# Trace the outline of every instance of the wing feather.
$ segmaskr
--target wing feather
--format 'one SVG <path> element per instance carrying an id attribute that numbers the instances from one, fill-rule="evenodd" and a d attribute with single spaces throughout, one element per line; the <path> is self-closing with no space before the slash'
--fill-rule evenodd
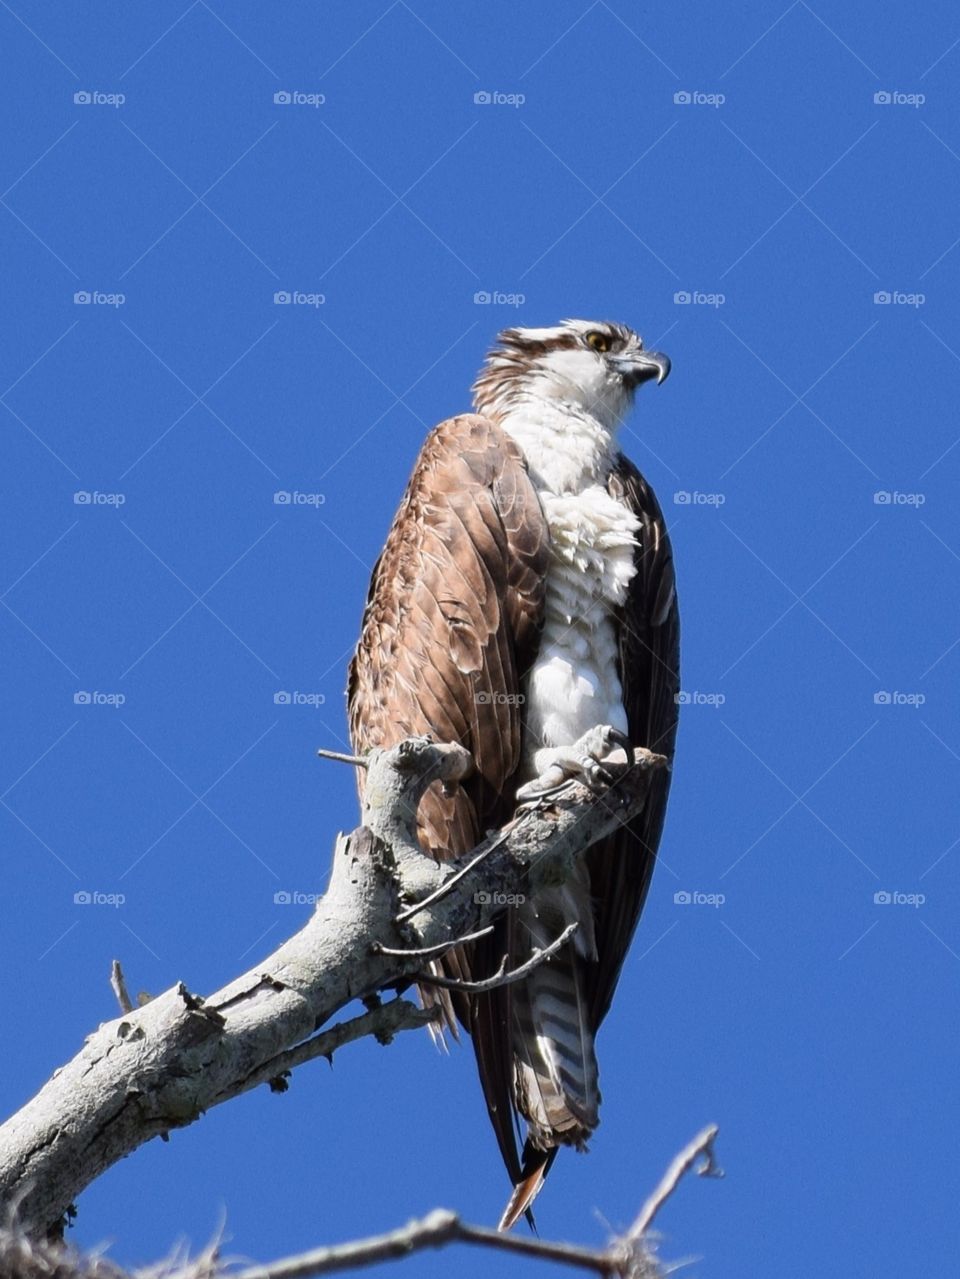
<path id="1" fill-rule="evenodd" d="M 450 797 L 435 785 L 424 795 L 418 815 L 422 841 L 438 857 L 452 857 L 473 847 L 488 828 L 502 824 L 511 814 L 521 753 L 520 686 L 539 643 L 549 550 L 545 519 L 519 448 L 498 426 L 478 415 L 463 415 L 444 422 L 428 436 L 371 581 L 358 648 L 349 669 L 348 697 L 351 734 L 357 751 L 390 746 L 410 734 L 432 733 L 438 740 L 458 740 L 472 752 L 477 771 Z M 471 1032 L 483 1087 L 498 1142 L 512 1180 L 519 1180 L 520 1168 L 513 1125 L 509 989 L 469 1001 L 455 995 L 453 1002 Z M 488 939 L 445 956 L 441 968 L 452 977 L 487 976 L 508 950 L 507 920 Z"/>
<path id="2" fill-rule="evenodd" d="M 618 612 L 620 677 L 631 742 L 673 758 L 677 725 L 677 695 L 679 691 L 679 624 L 672 551 L 661 509 L 653 492 L 638 469 L 624 456 L 619 454 L 607 484 L 611 494 L 627 504 L 640 520 L 634 575 L 623 608 Z M 587 858 L 594 902 L 598 963 L 590 969 L 590 1007 L 594 1028 L 598 1027 L 609 1007 L 621 969 L 647 895 L 663 827 L 670 781 L 669 769 L 655 773 L 648 800 L 640 816 L 591 850 Z"/>

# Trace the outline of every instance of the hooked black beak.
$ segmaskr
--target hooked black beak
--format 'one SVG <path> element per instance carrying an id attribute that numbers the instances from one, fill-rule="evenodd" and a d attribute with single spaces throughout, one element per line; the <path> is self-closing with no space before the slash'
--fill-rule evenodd
<path id="1" fill-rule="evenodd" d="M 655 377 L 657 384 L 662 383 L 670 373 L 671 367 L 671 362 L 668 356 L 659 352 L 642 350 L 632 355 L 629 360 L 630 367 L 625 374 L 634 387 Z"/>
<path id="2" fill-rule="evenodd" d="M 641 348 L 613 357 L 610 361 L 622 377 L 626 385 L 632 390 L 642 383 L 655 378 L 658 384 L 663 382 L 671 371 L 671 361 L 665 354 L 655 351 L 648 351 Z"/>

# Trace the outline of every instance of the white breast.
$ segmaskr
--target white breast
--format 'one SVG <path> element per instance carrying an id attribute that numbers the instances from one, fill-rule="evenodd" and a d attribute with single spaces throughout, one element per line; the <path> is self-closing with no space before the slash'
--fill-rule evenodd
<path id="1" fill-rule="evenodd" d="M 542 768 L 536 757 L 540 749 L 571 744 L 596 724 L 610 724 L 624 733 L 627 727 L 617 666 L 618 648 L 612 610 L 622 603 L 635 570 L 634 555 L 639 520 L 597 484 L 578 494 L 558 496 L 543 490 L 540 494 L 551 534 L 552 558 L 547 580 L 544 628 L 540 648 L 525 689 L 526 771 L 535 776 Z"/>
<path id="2" fill-rule="evenodd" d="M 523 448 L 543 507 L 550 532 L 551 561 L 547 576 L 544 627 L 539 652 L 523 688 L 525 732 L 523 772 L 527 778 L 542 773 L 549 748 L 570 745 L 597 724 L 609 724 L 624 732 L 628 729 L 617 668 L 618 650 L 613 612 L 624 600 L 634 572 L 639 521 L 631 510 L 608 494 L 605 481 L 610 467 L 611 437 L 592 417 L 585 421 L 564 413 L 562 422 L 505 420 L 503 426 Z"/>

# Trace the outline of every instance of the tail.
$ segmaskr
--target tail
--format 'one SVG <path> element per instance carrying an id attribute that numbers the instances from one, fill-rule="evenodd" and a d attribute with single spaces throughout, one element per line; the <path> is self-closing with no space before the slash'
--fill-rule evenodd
<path id="1" fill-rule="evenodd" d="M 542 1186 L 558 1151 L 558 1146 L 548 1151 L 537 1150 L 528 1140 L 523 1149 L 521 1179 L 515 1187 L 498 1225 L 498 1230 L 502 1232 L 511 1230 L 521 1216 L 525 1215 L 532 1229 L 534 1222 L 531 1206 Z"/>
<path id="2" fill-rule="evenodd" d="M 499 1226 L 508 1230 L 528 1209 L 543 1183 L 560 1145 L 572 1145 L 582 1150 L 599 1121 L 599 1081 L 592 1026 L 585 991 L 585 968 L 596 956 L 588 894 L 584 904 L 581 886 L 570 880 L 564 887 L 550 890 L 518 908 L 517 932 L 525 949 L 546 947 L 572 918 L 580 921 L 580 929 L 563 949 L 514 988 L 512 1007 L 516 1105 L 528 1123 L 528 1138 L 524 1148 L 521 1174 Z"/>

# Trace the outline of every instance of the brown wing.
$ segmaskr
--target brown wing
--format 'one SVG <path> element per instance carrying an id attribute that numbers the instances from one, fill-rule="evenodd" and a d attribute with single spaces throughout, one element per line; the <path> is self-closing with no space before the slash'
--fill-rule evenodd
<path id="1" fill-rule="evenodd" d="M 487 829 L 501 825 L 511 815 L 521 748 L 520 677 L 530 667 L 539 643 L 548 555 L 548 533 L 540 504 L 518 447 L 494 424 L 479 415 L 462 415 L 442 423 L 427 438 L 371 581 L 359 644 L 349 670 L 348 703 L 351 736 L 357 752 L 393 745 L 407 735 L 429 733 L 441 741 L 459 741 L 472 752 L 477 772 L 449 798 L 435 785 L 424 795 L 418 815 L 423 843 L 442 859 L 473 848 Z M 508 1170 L 515 1180 L 519 1169 L 512 1126 L 509 1004 L 498 996 L 457 1002 L 457 1012 L 471 1030 L 488 1108 Z M 462 948 L 445 958 L 443 967 L 452 976 L 482 975 L 505 949 L 502 927 L 480 947 Z"/>
<path id="2" fill-rule="evenodd" d="M 624 607 L 619 611 L 619 670 L 631 742 L 673 758 L 677 723 L 677 695 L 679 691 L 679 621 L 671 547 L 657 498 L 638 469 L 624 455 L 619 455 L 608 481 L 609 492 L 630 507 L 640 520 L 635 572 Z M 649 887 L 664 821 L 670 778 L 669 770 L 656 772 L 642 815 L 588 852 L 591 888 L 595 903 L 598 964 L 590 970 L 591 1013 L 595 1030 L 606 1014 Z"/>

